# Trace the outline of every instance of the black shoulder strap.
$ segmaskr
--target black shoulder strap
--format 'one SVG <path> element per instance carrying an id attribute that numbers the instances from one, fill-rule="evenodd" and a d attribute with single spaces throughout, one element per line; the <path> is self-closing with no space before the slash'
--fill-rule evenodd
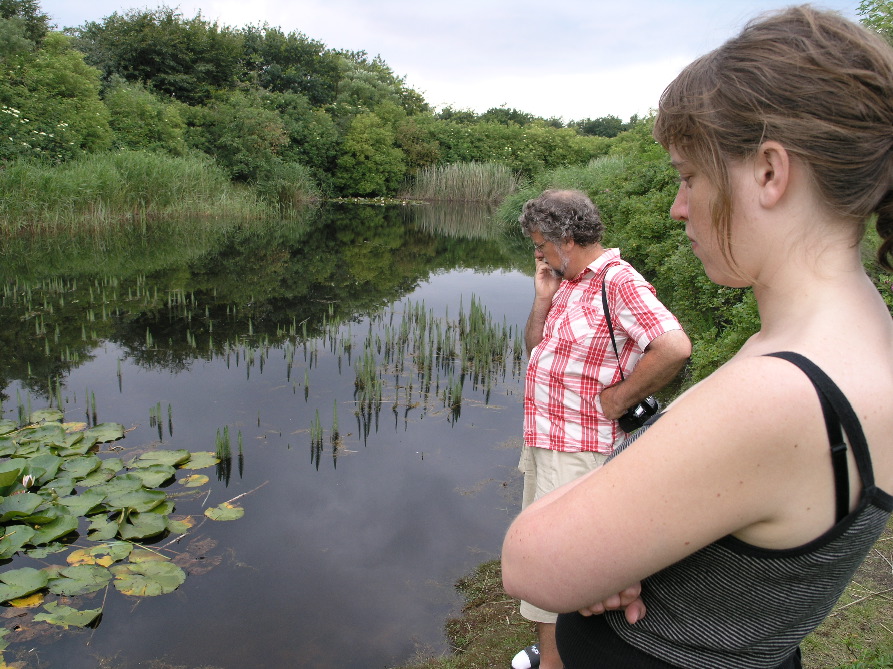
<path id="1" fill-rule="evenodd" d="M 834 470 L 836 497 L 837 520 L 839 521 L 849 513 L 849 477 L 847 461 L 847 446 L 840 431 L 842 426 L 852 447 L 864 490 L 874 487 L 873 475 L 867 444 L 859 420 L 846 397 L 835 383 L 814 363 L 800 354 L 789 352 L 778 352 L 767 355 L 791 362 L 804 372 L 815 387 L 821 404 L 831 447 L 832 464 Z"/>
<path id="2" fill-rule="evenodd" d="M 601 290 L 603 310 L 607 323 L 614 352 L 618 362 L 618 367 L 621 376 L 621 380 L 624 380 L 623 370 L 620 361 L 619 353 L 616 344 L 609 306 L 606 293 L 606 278 L 608 269 L 620 263 L 613 262 L 605 266 L 602 276 Z"/>

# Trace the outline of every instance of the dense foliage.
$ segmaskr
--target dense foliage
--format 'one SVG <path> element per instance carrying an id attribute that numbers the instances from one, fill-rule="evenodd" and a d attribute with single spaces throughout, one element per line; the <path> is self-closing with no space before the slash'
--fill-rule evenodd
<path id="1" fill-rule="evenodd" d="M 139 150 L 179 157 L 194 151 L 211 157 L 234 181 L 249 184 L 267 193 L 277 189 L 263 182 L 296 172 L 309 176 L 327 196 L 389 196 L 408 183 L 419 169 L 457 163 L 496 163 L 528 177 L 541 170 L 587 162 L 607 150 L 607 139 L 631 127 L 615 117 L 564 122 L 559 119 L 542 119 L 516 109 L 494 108 L 482 114 L 448 108 L 437 113 L 380 58 L 358 51 L 334 50 L 299 32 L 286 33 L 269 25 L 230 27 L 206 20 L 200 13 L 190 19 L 169 6 L 129 10 L 55 32 L 35 0 L 0 0 L 0 160 L 30 159 L 57 165 L 82 156 L 114 150 Z"/>

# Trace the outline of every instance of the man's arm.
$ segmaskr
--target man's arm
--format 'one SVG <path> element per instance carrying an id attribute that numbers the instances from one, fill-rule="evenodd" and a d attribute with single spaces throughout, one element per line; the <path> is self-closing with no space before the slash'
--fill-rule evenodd
<path id="1" fill-rule="evenodd" d="M 608 419 L 617 420 L 630 407 L 664 387 L 677 375 L 691 355 L 691 341 L 682 329 L 665 332 L 649 343 L 633 371 L 622 381 L 603 390 L 599 396 L 603 413 Z"/>
<path id="2" fill-rule="evenodd" d="M 562 280 L 554 276 L 547 263 L 537 258 L 534 278 L 535 296 L 532 308 L 526 324 L 524 334 L 526 347 L 528 355 L 542 341 L 545 322 L 551 306 L 552 299 Z"/>

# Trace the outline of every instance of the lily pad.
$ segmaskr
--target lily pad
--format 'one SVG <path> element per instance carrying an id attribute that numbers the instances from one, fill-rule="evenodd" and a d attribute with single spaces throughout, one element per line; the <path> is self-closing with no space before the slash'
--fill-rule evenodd
<path id="1" fill-rule="evenodd" d="M 184 449 L 178 449 L 176 450 L 161 450 L 144 453 L 129 463 L 127 467 L 144 467 L 160 464 L 173 466 L 177 466 L 190 460 L 191 455 L 190 452 Z"/>
<path id="2" fill-rule="evenodd" d="M 32 538 L 30 542 L 36 545 L 47 544 L 76 530 L 78 526 L 78 517 L 67 514 L 62 514 L 57 518 L 46 525 L 42 525 Z"/>
<path id="3" fill-rule="evenodd" d="M 48 584 L 48 588 L 51 593 L 64 596 L 74 596 L 92 593 L 102 589 L 112 578 L 112 574 L 106 567 L 95 564 L 81 564 L 68 567 L 59 572 L 59 577 L 51 580 Z"/>
<path id="4" fill-rule="evenodd" d="M 0 560 L 9 559 L 24 546 L 30 542 L 36 530 L 28 525 L 17 524 L 3 527 L 3 535 L 0 541 Z"/>
<path id="5" fill-rule="evenodd" d="M 0 422 L 0 435 L 5 435 L 15 431 L 18 429 L 18 425 L 15 421 L 7 419 L 2 419 Z"/>
<path id="6" fill-rule="evenodd" d="M 29 595 L 46 587 L 49 578 L 48 574 L 44 571 L 28 567 L 24 567 L 0 573 L 0 603 Z"/>
<path id="7" fill-rule="evenodd" d="M 157 562 L 153 561 L 136 564 L 117 565 L 111 568 L 115 577 L 114 584 L 117 589 L 124 594 L 136 596 L 155 596 L 170 593 L 177 589 L 185 580 L 186 574 L 181 568 L 170 562 Z"/>
<path id="8" fill-rule="evenodd" d="M 117 423 L 101 423 L 85 431 L 84 438 L 95 438 L 97 443 L 102 443 L 111 442 L 123 438 L 124 434 L 124 429 L 122 425 Z"/>
<path id="9" fill-rule="evenodd" d="M 244 514 L 244 508 L 225 502 L 215 507 L 209 508 L 204 511 L 205 516 L 213 520 L 224 521 L 229 521 L 241 518 Z"/>
<path id="10" fill-rule="evenodd" d="M 45 423 L 39 426 L 23 428 L 15 437 L 19 444 L 38 443 L 44 445 L 62 446 L 65 441 L 65 434 L 64 429 L 60 423 Z"/>
<path id="11" fill-rule="evenodd" d="M 196 470 L 214 466 L 220 462 L 220 461 L 213 452 L 205 451 L 191 453 L 190 459 L 185 464 L 181 465 L 181 469 L 191 469 Z"/>
<path id="12" fill-rule="evenodd" d="M 61 626 L 67 629 L 69 626 L 80 627 L 85 627 L 91 624 L 102 612 L 102 608 L 79 611 L 73 608 L 59 604 L 58 602 L 51 602 L 44 607 L 48 613 L 41 613 L 34 616 L 35 621 L 42 621 Z"/>
<path id="13" fill-rule="evenodd" d="M 84 564 L 89 565 L 96 564 L 104 567 L 108 567 L 115 563 L 124 559 L 128 558 L 134 547 L 128 542 L 110 542 L 84 549 L 75 550 L 68 556 L 67 561 L 70 565 L 75 565 Z"/>
<path id="14" fill-rule="evenodd" d="M 134 513 L 129 515 L 126 522 L 120 524 L 118 532 L 121 538 L 127 540 L 138 540 L 153 537 L 163 533 L 167 530 L 166 516 L 152 513 Z"/>
<path id="15" fill-rule="evenodd" d="M 62 412 L 57 409 L 49 408 L 43 408 L 30 413 L 29 422 L 33 423 L 50 422 L 61 422 L 64 416 Z"/>
<path id="16" fill-rule="evenodd" d="M 106 495 L 100 492 L 93 490 L 87 490 L 83 493 L 59 498 L 58 503 L 68 508 L 69 512 L 77 516 L 85 516 L 96 510 L 105 499 Z"/>
<path id="17" fill-rule="evenodd" d="M 184 478 L 179 481 L 180 484 L 188 488 L 199 487 L 208 483 L 210 479 L 208 476 L 199 474 L 194 474 Z"/>
<path id="18" fill-rule="evenodd" d="M 111 510 L 126 509 L 136 512 L 142 512 L 149 511 L 163 502 L 167 498 L 163 491 L 139 489 L 109 496 L 106 501 L 106 504 Z"/>
<path id="19" fill-rule="evenodd" d="M 30 516 L 46 501 L 41 495 L 26 492 L 19 494 L 11 495 L 0 500 L 0 523 L 6 523 L 12 520 Z"/>
<path id="20" fill-rule="evenodd" d="M 62 470 L 68 473 L 75 479 L 82 479 L 101 467 L 102 462 L 100 458 L 94 455 L 85 455 L 67 458 L 62 465 Z"/>
<path id="21" fill-rule="evenodd" d="M 166 464 L 153 464 L 136 468 L 131 470 L 130 474 L 139 478 L 143 481 L 143 485 L 147 488 L 154 488 L 158 487 L 175 476 L 176 472 L 173 466 Z"/>

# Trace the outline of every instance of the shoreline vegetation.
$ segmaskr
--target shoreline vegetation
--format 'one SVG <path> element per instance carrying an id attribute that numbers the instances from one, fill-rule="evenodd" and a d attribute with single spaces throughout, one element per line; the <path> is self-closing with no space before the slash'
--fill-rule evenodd
<path id="1" fill-rule="evenodd" d="M 831 614 L 801 645 L 804 669 L 885 669 L 893 667 L 893 630 L 888 622 L 893 620 L 893 519 L 886 530 L 856 574 Z M 452 651 L 439 657 L 419 652 L 416 658 L 398 669 L 504 669 L 518 651 L 536 641 L 534 624 L 520 617 L 517 601 L 508 596 L 502 588 L 500 562 L 495 558 L 480 565 L 457 582 L 455 587 L 464 600 L 460 613 L 445 623 L 445 634 Z"/>

